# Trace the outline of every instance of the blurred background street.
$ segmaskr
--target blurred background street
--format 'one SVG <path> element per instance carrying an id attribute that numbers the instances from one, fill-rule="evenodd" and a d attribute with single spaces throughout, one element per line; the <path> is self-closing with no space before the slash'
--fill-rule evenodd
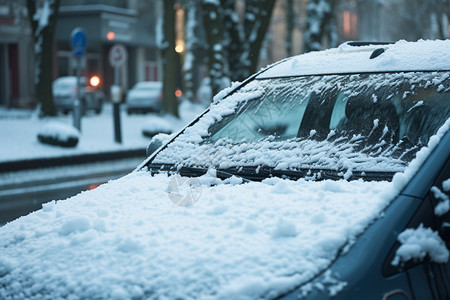
<path id="1" fill-rule="evenodd" d="M 114 140 L 112 110 L 111 104 L 106 104 L 101 114 L 88 113 L 82 120 L 82 129 L 78 145 L 73 148 L 61 147 L 40 143 L 37 138 L 37 133 L 49 124 L 56 123 L 72 126 L 72 118 L 69 114 L 50 118 L 39 118 L 35 111 L 15 109 L 0 109 L 0 135 L 2 145 L 0 155 L 0 225 L 37 209 L 41 208 L 41 204 L 53 200 L 65 199 L 82 191 L 95 188 L 100 184 L 124 176 L 136 168 L 145 158 L 145 150 L 151 139 L 146 133 L 173 132 L 179 129 L 203 110 L 202 106 L 185 102 L 179 106 L 183 109 L 180 119 L 169 116 L 161 116 L 156 114 L 138 115 L 128 115 L 125 110 L 121 111 L 123 142 L 118 144 Z"/>

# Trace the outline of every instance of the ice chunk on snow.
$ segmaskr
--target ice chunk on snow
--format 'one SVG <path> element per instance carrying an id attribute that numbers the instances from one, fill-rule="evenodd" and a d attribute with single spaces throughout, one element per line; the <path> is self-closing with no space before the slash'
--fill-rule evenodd
<path id="1" fill-rule="evenodd" d="M 442 186 L 444 191 L 449 192 L 450 190 L 450 178 L 448 179 L 444 181 L 443 180 Z"/>
<path id="2" fill-rule="evenodd" d="M 398 235 L 398 239 L 401 245 L 396 251 L 396 255 L 391 264 L 395 266 L 399 265 L 401 262 L 405 262 L 411 260 L 423 260 L 428 255 L 433 262 L 440 263 L 444 263 L 448 262 L 449 256 L 449 252 L 445 245 L 445 244 L 436 231 L 434 231 L 430 228 L 424 228 L 422 224 L 416 229 L 407 229 Z"/>
<path id="3" fill-rule="evenodd" d="M 441 216 L 447 213 L 450 209 L 450 201 L 448 196 L 444 193 L 437 187 L 434 186 L 430 189 L 433 194 L 435 198 L 439 200 L 439 202 L 436 206 L 434 211 L 437 216 Z"/>

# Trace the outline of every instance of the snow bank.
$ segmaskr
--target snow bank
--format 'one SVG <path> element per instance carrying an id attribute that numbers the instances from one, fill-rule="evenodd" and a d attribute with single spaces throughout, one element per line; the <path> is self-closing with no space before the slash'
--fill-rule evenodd
<path id="1" fill-rule="evenodd" d="M 449 252 L 445 245 L 444 241 L 440 237 L 438 233 L 430 228 L 424 228 L 422 224 L 417 229 L 407 229 L 400 234 L 399 233 L 398 239 L 401 245 L 396 251 L 396 255 L 391 264 L 395 266 L 399 265 L 401 262 L 405 262 L 410 260 L 421 261 L 428 255 L 431 261 L 438 263 L 447 263 L 449 258 Z"/>
<path id="2" fill-rule="evenodd" d="M 76 138 L 78 139 L 80 135 L 80 132 L 74 127 L 70 125 L 62 123 L 56 122 L 50 122 L 45 125 L 38 131 L 38 135 L 47 136 L 62 141 L 66 141 L 70 139 L 71 138 Z"/>
<path id="3" fill-rule="evenodd" d="M 199 201 L 190 208 L 177 207 L 169 200 L 167 190 L 172 177 L 163 174 L 152 176 L 145 172 L 137 172 L 64 201 L 50 202 L 41 210 L 19 219 L 0 228 L 0 294 L 3 299 L 12 296 L 36 299 L 43 297 L 115 298 L 120 299 L 133 298 L 160 299 L 164 298 L 213 299 L 276 296 L 308 280 L 329 266 L 340 249 L 353 240 L 375 219 L 391 200 L 391 184 L 386 182 L 338 181 L 313 182 L 304 180 L 292 181 L 274 178 L 258 183 L 235 184 L 241 180 L 215 181 L 216 185 L 210 186 L 210 178 L 200 178 L 202 191 Z M 341 283 L 334 288 L 333 294 L 343 287 Z"/>
<path id="4" fill-rule="evenodd" d="M 37 135 L 38 140 L 42 143 L 46 144 L 55 145 L 63 147 L 75 147 L 78 143 L 80 133 L 75 127 L 63 123 L 55 122 L 48 122 L 44 127 L 40 129 Z"/>

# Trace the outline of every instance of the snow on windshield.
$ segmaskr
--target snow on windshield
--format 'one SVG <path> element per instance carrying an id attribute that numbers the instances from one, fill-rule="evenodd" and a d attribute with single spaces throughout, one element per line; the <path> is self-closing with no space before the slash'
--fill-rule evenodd
<path id="1" fill-rule="evenodd" d="M 235 93 L 210 107 L 210 111 L 194 125 L 190 127 L 165 149 L 158 154 L 152 162 L 158 164 L 173 164 L 178 167 L 193 166 L 224 168 L 251 166 L 268 166 L 279 170 L 316 169 L 339 170 L 348 175 L 351 171 L 394 172 L 402 171 L 415 154 L 450 116 L 447 96 L 450 91 L 450 74 L 446 72 L 418 73 L 337 75 L 259 80 L 253 81 Z"/>

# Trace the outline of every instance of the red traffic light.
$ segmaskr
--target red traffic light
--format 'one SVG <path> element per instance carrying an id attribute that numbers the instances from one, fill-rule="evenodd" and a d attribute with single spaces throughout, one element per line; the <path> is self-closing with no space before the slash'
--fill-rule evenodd
<path id="1" fill-rule="evenodd" d="M 89 82 L 92 87 L 98 87 L 100 84 L 100 80 L 99 76 L 95 75 L 91 77 L 90 76 Z"/>

